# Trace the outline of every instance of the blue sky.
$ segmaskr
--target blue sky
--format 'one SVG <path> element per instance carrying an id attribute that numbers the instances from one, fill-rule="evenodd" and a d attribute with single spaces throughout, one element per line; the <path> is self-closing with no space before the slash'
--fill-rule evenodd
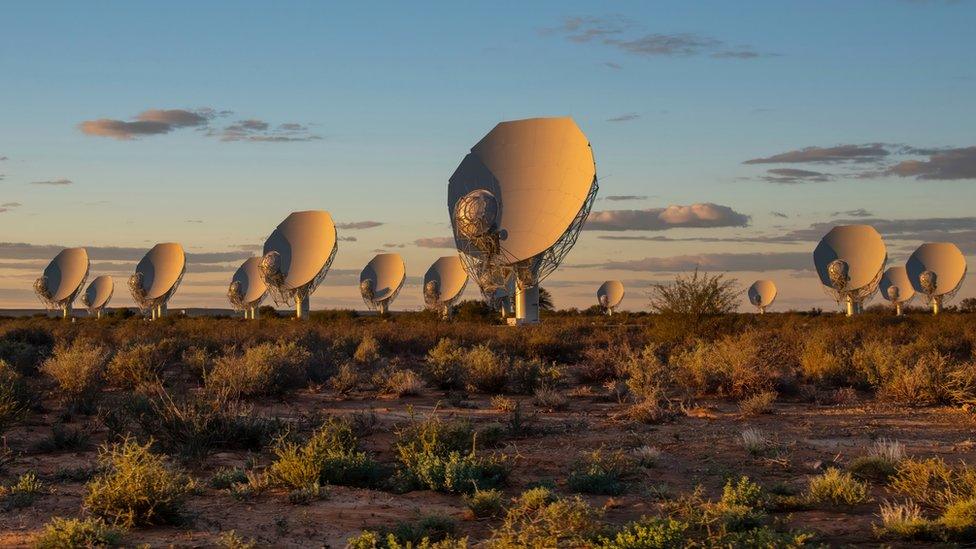
<path id="1" fill-rule="evenodd" d="M 902 262 L 921 237 L 946 228 L 967 254 L 975 253 L 973 215 L 976 152 L 972 152 L 976 89 L 976 2 L 876 1 L 855 2 L 538 2 L 457 3 L 173 2 L 156 6 L 132 2 L 32 3 L 5 6 L 0 28 L 0 163 L 0 241 L 35 245 L 146 248 L 159 241 L 181 241 L 189 253 L 250 252 L 292 209 L 328 209 L 338 222 L 380 221 L 374 229 L 346 229 L 332 273 L 317 294 L 312 307 L 360 305 L 354 276 L 378 249 L 401 252 L 412 277 L 420 277 L 433 260 L 451 249 L 418 247 L 415 240 L 447 236 L 446 181 L 469 147 L 501 120 L 546 115 L 572 115 L 592 142 L 602 186 L 595 210 L 655 211 L 672 205 L 715 204 L 750 219 L 709 228 L 693 222 L 644 231 L 624 224 L 608 231 L 589 229 L 549 284 L 560 305 L 589 306 L 598 282 L 614 276 L 631 283 L 626 308 L 644 307 L 641 285 L 671 276 L 660 264 L 681 265 L 680 256 L 748 282 L 759 275 L 782 281 L 781 306 L 827 305 L 808 265 L 798 267 L 794 255 L 765 257 L 766 273 L 741 270 L 750 253 L 810 253 L 816 241 L 741 242 L 757 235 L 775 236 L 842 219 L 885 220 L 892 263 Z M 0 307 L 34 306 L 29 286 L 44 264 L 41 253 L 0 246 Z M 102 119 L 129 122 L 153 108 L 206 113 L 206 122 L 154 134 L 108 135 L 83 131 L 81 124 Z M 236 263 L 191 269 L 173 306 L 223 306 L 227 281 Z M 792 151 L 857 146 L 846 160 L 742 164 Z M 420 306 L 419 286 L 403 291 L 394 309 Z M 242 120 L 268 124 L 268 130 L 233 130 Z M 958 151 L 948 170 L 933 153 Z M 681 238 L 677 241 L 606 239 L 621 236 Z M 619 262 L 651 259 L 652 272 Z M 864 152 L 869 144 L 881 144 L 885 154 Z M 125 277 L 126 265 L 102 265 Z M 920 168 L 899 164 L 905 160 L 927 162 Z M 130 302 L 121 287 L 115 304 Z M 647 197 L 612 202 L 606 196 Z"/>

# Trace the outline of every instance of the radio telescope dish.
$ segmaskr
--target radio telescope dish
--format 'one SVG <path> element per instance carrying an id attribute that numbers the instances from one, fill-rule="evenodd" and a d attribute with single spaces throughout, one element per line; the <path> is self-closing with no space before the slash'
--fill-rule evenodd
<path id="1" fill-rule="evenodd" d="M 623 299 L 625 293 L 623 283 L 617 280 L 610 280 L 603 283 L 599 288 L 597 292 L 597 297 L 600 307 L 610 316 Z"/>
<path id="2" fill-rule="evenodd" d="M 538 322 L 538 283 L 555 270 L 574 244 L 596 197 L 598 184 L 592 150 L 586 137 L 570 117 L 525 119 L 500 123 L 470 150 L 449 180 L 448 207 L 456 244 L 467 272 L 478 284 L 487 300 L 511 278 L 515 278 L 515 324 Z"/>
<path id="3" fill-rule="evenodd" d="M 364 301 L 370 309 L 378 310 L 382 314 L 387 314 L 390 304 L 396 297 L 401 289 L 405 279 L 405 266 L 402 258 L 399 254 L 391 253 L 377 254 L 363 269 L 360 276 L 360 289 Z"/>
<path id="4" fill-rule="evenodd" d="M 758 308 L 760 314 L 764 314 L 767 307 L 773 303 L 777 294 L 777 289 L 775 283 L 769 280 L 758 280 L 751 285 L 748 290 L 748 297 L 751 304 Z"/>
<path id="5" fill-rule="evenodd" d="M 82 302 L 86 307 L 89 313 L 96 316 L 96 318 L 100 318 L 103 310 L 112 298 L 114 291 L 114 281 L 112 277 L 108 275 L 102 275 L 95 278 L 88 286 L 82 297 Z"/>
<path id="6" fill-rule="evenodd" d="M 141 260 L 136 267 L 135 272 L 128 281 L 131 294 L 138 307 L 144 312 L 149 311 L 153 320 L 163 317 L 167 310 L 167 303 L 177 290 L 185 273 L 185 254 L 181 245 L 177 243 L 161 243 L 155 245 Z"/>
<path id="7" fill-rule="evenodd" d="M 263 257 L 250 257 L 235 272 L 228 290 L 228 298 L 235 310 L 244 312 L 245 319 L 256 319 L 258 307 L 267 294 L 268 287 L 264 280 L 260 268 Z"/>
<path id="8" fill-rule="evenodd" d="M 439 257 L 431 266 L 425 274 L 423 281 L 423 293 L 425 304 L 428 309 L 436 309 L 440 310 L 442 318 L 450 318 L 453 306 L 463 293 L 468 281 L 468 276 L 460 259 L 457 255 Z"/>
<path id="9" fill-rule="evenodd" d="M 822 239 L 814 251 L 814 261 L 817 272 L 826 292 L 839 303 L 845 303 L 848 317 L 860 310 L 864 302 L 868 300 L 876 290 L 887 259 L 886 248 L 880 235 L 873 227 L 866 225 L 845 225 L 833 227 Z"/>
<path id="10" fill-rule="evenodd" d="M 41 277 L 35 280 L 33 287 L 37 296 L 48 310 L 61 310 L 63 318 L 70 316 L 72 304 L 88 277 L 90 264 L 86 248 L 67 248 L 62 250 L 55 256 L 44 270 Z"/>
<path id="11" fill-rule="evenodd" d="M 327 274 L 337 250 L 337 231 L 330 214 L 325 211 L 311 210 L 291 213 L 275 230 L 265 242 L 260 268 L 262 276 L 275 303 L 293 305 L 296 309 L 296 318 L 304 318 L 309 310 L 309 298 Z"/>
<path id="12" fill-rule="evenodd" d="M 879 291 L 882 297 L 893 304 L 895 308 L 896 315 L 900 316 L 902 313 L 902 306 L 911 301 L 915 296 L 915 291 L 908 274 L 906 267 L 902 266 L 895 266 L 887 269 L 882 276 L 879 283 Z"/>
<path id="13" fill-rule="evenodd" d="M 958 290 L 967 272 L 967 266 L 964 256 L 956 245 L 947 242 L 924 243 L 913 252 L 906 264 L 907 275 L 915 291 L 926 296 L 933 310 L 933 314 L 938 314 L 945 302 L 952 299 Z"/>

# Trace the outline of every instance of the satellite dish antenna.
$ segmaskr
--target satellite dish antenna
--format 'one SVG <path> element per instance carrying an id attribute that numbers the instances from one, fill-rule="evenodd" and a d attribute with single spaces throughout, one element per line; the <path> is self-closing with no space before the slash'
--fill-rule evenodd
<path id="1" fill-rule="evenodd" d="M 133 298 L 137 305 L 144 314 L 148 310 L 153 320 L 163 317 L 167 311 L 167 303 L 177 290 L 185 273 L 186 264 L 184 251 L 181 245 L 177 243 L 159 243 L 149 250 L 137 265 L 134 274 L 129 278 L 128 285 Z"/>
<path id="2" fill-rule="evenodd" d="M 264 280 L 260 268 L 263 257 L 250 257 L 240 266 L 234 274 L 228 290 L 228 298 L 235 310 L 244 312 L 244 319 L 256 319 L 258 315 L 258 308 L 267 294 L 268 287 Z"/>
<path id="3" fill-rule="evenodd" d="M 960 287 L 967 271 L 967 266 L 964 256 L 956 245 L 947 242 L 924 243 L 913 252 L 906 264 L 907 275 L 915 291 L 926 296 L 932 308 L 934 314 L 938 314 L 944 303 L 952 299 Z"/>
<path id="4" fill-rule="evenodd" d="M 388 312 L 390 303 L 395 299 L 401 289 L 405 279 L 405 267 L 403 259 L 399 254 L 391 253 L 377 254 L 363 269 L 360 276 L 360 286 L 362 297 L 369 308 L 384 314 Z"/>
<path id="5" fill-rule="evenodd" d="M 440 311 L 443 319 L 451 318 L 453 306 L 463 293 L 468 281 L 468 275 L 460 258 L 456 255 L 439 257 L 427 271 L 424 277 L 423 293 L 425 304 L 428 309 L 436 309 Z"/>
<path id="6" fill-rule="evenodd" d="M 908 274 L 906 267 L 902 266 L 894 266 L 887 269 L 882 276 L 879 283 L 879 291 L 882 297 L 890 302 L 894 305 L 896 315 L 901 317 L 902 311 L 902 306 L 911 301 L 915 296 L 915 291 Z"/>
<path id="7" fill-rule="evenodd" d="M 623 283 L 617 280 L 610 280 L 603 283 L 599 288 L 597 292 L 597 298 L 600 306 L 609 317 L 622 300 L 625 294 Z"/>
<path id="8" fill-rule="evenodd" d="M 35 280 L 33 287 L 37 296 L 48 310 L 61 310 L 63 318 L 68 318 L 71 312 L 72 304 L 85 282 L 89 273 L 90 262 L 85 248 L 67 248 L 62 250 L 55 256 L 44 270 L 41 277 Z"/>
<path id="9" fill-rule="evenodd" d="M 509 324 L 538 323 L 539 282 L 555 270 L 574 244 L 596 197 L 598 186 L 592 150 L 586 137 L 570 117 L 525 119 L 500 123 L 470 150 L 449 180 L 448 207 L 456 244 L 467 272 L 478 284 L 487 299 L 512 278 L 515 282 L 514 300 L 515 316 Z"/>
<path id="10" fill-rule="evenodd" d="M 861 310 L 863 303 L 869 299 L 877 289 L 887 258 L 885 245 L 880 235 L 873 227 L 866 225 L 843 225 L 833 227 L 821 240 L 814 251 L 814 261 L 817 272 L 826 292 L 838 302 L 846 304 L 846 315 L 850 316 Z"/>
<path id="11" fill-rule="evenodd" d="M 337 250 L 337 231 L 330 214 L 320 210 L 293 212 L 274 230 L 265 243 L 260 268 L 264 280 L 276 304 L 295 304 L 297 319 L 305 318 L 310 309 L 309 298 L 327 274 Z"/>
<path id="12" fill-rule="evenodd" d="M 96 318 L 101 318 L 102 312 L 112 298 L 114 291 L 114 281 L 112 277 L 108 275 L 102 275 L 95 278 L 88 286 L 82 297 L 82 302 L 86 307 L 89 313 L 96 316 Z"/>
<path id="13" fill-rule="evenodd" d="M 748 297 L 751 304 L 758 308 L 759 314 L 764 314 L 767 307 L 773 303 L 777 295 L 777 289 L 775 283 L 769 280 L 757 280 L 748 288 Z"/>

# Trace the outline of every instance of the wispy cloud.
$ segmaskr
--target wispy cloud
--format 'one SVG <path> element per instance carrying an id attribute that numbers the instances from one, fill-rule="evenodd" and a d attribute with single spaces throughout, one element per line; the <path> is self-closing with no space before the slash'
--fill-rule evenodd
<path id="1" fill-rule="evenodd" d="M 8 202 L 0 204 L 0 207 L 9 208 L 16 208 L 22 206 L 22 204 L 18 202 Z"/>
<path id="2" fill-rule="evenodd" d="M 202 131 L 204 135 L 226 142 L 298 142 L 319 140 L 321 137 L 311 132 L 307 125 L 292 122 L 275 125 L 267 121 L 255 118 L 242 119 L 222 127 L 217 124 L 217 119 L 229 116 L 234 112 L 227 110 L 218 110 L 209 107 L 194 110 L 182 109 L 149 109 L 137 115 L 131 120 L 105 118 L 83 121 L 78 128 L 86 135 L 108 137 L 120 140 L 132 140 L 150 136 L 167 134 L 179 129 L 194 128 Z"/>
<path id="3" fill-rule="evenodd" d="M 320 140 L 321 136 L 313 134 L 306 125 L 295 123 L 286 123 L 273 126 L 264 120 L 256 119 L 245 119 L 229 125 L 219 130 L 216 130 L 210 134 L 217 136 L 221 141 L 230 142 L 239 141 L 262 142 L 300 142 Z"/>
<path id="4" fill-rule="evenodd" d="M 866 162 L 882 160 L 890 154 L 884 144 L 876 143 L 862 145 L 850 144 L 827 147 L 819 147 L 813 146 L 777 154 L 768 157 L 756 158 L 745 161 L 744 164 L 791 163 L 825 163 L 848 162 Z"/>
<path id="5" fill-rule="evenodd" d="M 790 184 L 816 182 L 826 182 L 832 180 L 833 176 L 822 172 L 808 170 L 789 168 L 779 168 L 767 170 L 767 175 L 760 178 L 768 182 L 782 184 Z"/>
<path id="6" fill-rule="evenodd" d="M 47 260 L 53 257 L 66 246 L 59 245 L 48 245 L 8 242 L 0 242 L 0 259 L 9 260 Z M 118 261 L 135 262 L 140 260 L 150 248 L 144 247 L 85 246 L 90 258 L 94 261 Z M 239 262 L 251 256 L 251 251 L 237 250 L 226 252 L 186 252 L 186 258 L 188 265 L 192 263 L 232 263 Z"/>
<path id="7" fill-rule="evenodd" d="M 639 210 L 609 210 L 592 212 L 583 229 L 615 231 L 640 230 L 658 231 L 681 227 L 694 228 L 735 227 L 743 227 L 748 225 L 750 217 L 740 213 L 727 206 L 710 203 L 699 203 L 686 206 L 674 205 L 662 208 Z"/>
<path id="8" fill-rule="evenodd" d="M 649 197 L 646 195 L 609 195 L 602 198 L 611 201 L 623 201 L 640 200 L 644 200 Z"/>
<path id="9" fill-rule="evenodd" d="M 634 260 L 612 261 L 594 264 L 579 265 L 583 268 L 599 268 L 613 270 L 652 272 L 678 272 L 692 270 L 697 268 L 706 271 L 759 271 L 782 270 L 811 270 L 813 265 L 812 254 L 805 252 L 772 252 L 770 253 L 713 253 L 682 255 L 666 257 L 648 257 Z"/>
<path id="10" fill-rule="evenodd" d="M 59 179 L 36 181 L 31 182 L 32 185 L 61 186 L 72 185 L 74 181 L 64 178 Z"/>
<path id="11" fill-rule="evenodd" d="M 428 238 L 421 238 L 414 241 L 414 245 L 425 248 L 455 248 L 456 245 L 453 237 L 432 237 Z"/>
<path id="12" fill-rule="evenodd" d="M 873 217 L 873 213 L 863 208 L 858 208 L 858 209 L 843 211 L 833 212 L 831 215 L 835 216 L 842 215 L 850 217 L 862 218 L 865 217 Z"/>
<path id="13" fill-rule="evenodd" d="M 976 179 L 976 146 L 929 152 L 929 160 L 909 160 L 903 161 L 883 171 L 881 175 L 893 175 L 901 177 L 913 177 L 923 180 L 947 180 Z"/>
<path id="14" fill-rule="evenodd" d="M 786 214 L 778 211 L 771 211 L 770 214 L 775 217 L 782 218 L 786 218 L 790 217 Z"/>
<path id="15" fill-rule="evenodd" d="M 340 229 L 353 230 L 374 228 L 385 224 L 382 222 L 366 220 L 367 221 L 359 221 L 339 223 L 336 224 L 336 227 Z"/>
<path id="16" fill-rule="evenodd" d="M 607 119 L 607 122 L 624 122 L 636 120 L 640 118 L 640 114 L 635 113 L 631 112 L 632 113 L 627 113 L 614 117 Z"/>
<path id="17" fill-rule="evenodd" d="M 749 45 L 730 45 L 723 41 L 712 37 L 693 33 L 645 33 L 636 22 L 621 16 L 593 17 L 593 16 L 565 18 L 560 26 L 542 29 L 541 33 L 560 35 L 571 42 L 579 44 L 594 43 L 615 48 L 626 53 L 645 57 L 664 56 L 675 57 L 708 56 L 718 59 L 754 59 L 763 55 Z"/>

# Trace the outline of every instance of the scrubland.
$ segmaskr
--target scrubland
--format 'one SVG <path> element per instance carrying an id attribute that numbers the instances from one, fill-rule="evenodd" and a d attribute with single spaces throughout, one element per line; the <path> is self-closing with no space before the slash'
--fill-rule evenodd
<path id="1" fill-rule="evenodd" d="M 47 318 L 0 319 L 0 545 L 50 547 L 137 545 L 252 547 L 540 547 L 644 548 L 651 547 L 790 547 L 857 544 L 903 546 L 976 543 L 976 447 L 972 435 L 976 397 L 976 315 L 950 312 L 936 318 L 918 312 L 899 318 L 875 312 L 848 319 L 835 314 L 620 314 L 610 317 L 573 313 L 548 314 L 541 325 L 514 329 L 498 325 L 490 313 L 468 304 L 451 323 L 422 312 L 363 318 L 347 312 L 314 313 L 307 323 L 288 319 L 168 318 L 153 323 L 120 316 L 71 323 Z"/>

